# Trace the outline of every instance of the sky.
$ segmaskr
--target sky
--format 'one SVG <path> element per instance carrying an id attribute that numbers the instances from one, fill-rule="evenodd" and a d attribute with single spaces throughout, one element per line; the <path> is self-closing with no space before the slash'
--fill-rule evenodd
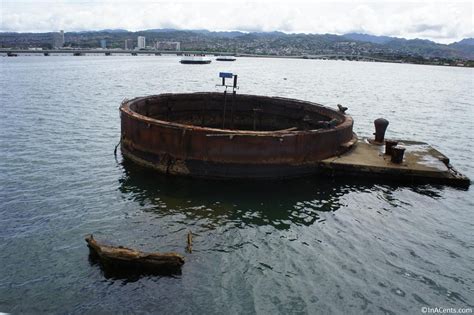
<path id="1" fill-rule="evenodd" d="M 472 1 L 456 0 L 370 0 L 360 1 L 338 0 L 333 1 L 285 0 L 256 0 L 252 1 L 230 0 L 180 0 L 176 1 L 168 0 L 120 0 L 116 1 L 106 0 L 0 0 L 0 32 L 24 32 L 77 31 L 111 29 L 126 29 L 132 31 L 160 28 L 191 29 L 205 29 L 213 31 L 281 31 L 286 33 L 341 34 L 353 32 L 400 37 L 409 39 L 418 38 L 427 39 L 442 43 L 449 43 L 474 36 L 473 20 L 474 16 Z"/>

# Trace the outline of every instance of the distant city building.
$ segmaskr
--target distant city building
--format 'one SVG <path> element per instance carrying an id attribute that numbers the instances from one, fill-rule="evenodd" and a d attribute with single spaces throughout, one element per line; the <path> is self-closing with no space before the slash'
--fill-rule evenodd
<path id="1" fill-rule="evenodd" d="M 146 46 L 146 41 L 144 36 L 138 36 L 137 41 L 137 48 L 140 49 L 144 49 Z"/>
<path id="2" fill-rule="evenodd" d="M 129 50 L 133 48 L 133 41 L 130 39 L 126 39 L 124 42 L 124 48 L 125 50 Z"/>
<path id="3" fill-rule="evenodd" d="M 65 43 L 65 41 L 64 30 L 60 30 L 60 35 L 61 47 L 63 47 Z"/>
<path id="4" fill-rule="evenodd" d="M 56 32 L 52 34 L 52 48 L 61 48 L 63 47 L 65 42 L 64 37 L 64 32 L 62 29 L 60 32 Z"/>
<path id="5" fill-rule="evenodd" d="M 180 51 L 180 42 L 171 42 L 165 41 L 167 42 L 157 42 L 156 45 L 156 49 L 161 50 L 171 50 Z"/>
<path id="6" fill-rule="evenodd" d="M 107 47 L 107 44 L 105 39 L 101 39 L 100 42 L 100 47 L 104 49 Z"/>

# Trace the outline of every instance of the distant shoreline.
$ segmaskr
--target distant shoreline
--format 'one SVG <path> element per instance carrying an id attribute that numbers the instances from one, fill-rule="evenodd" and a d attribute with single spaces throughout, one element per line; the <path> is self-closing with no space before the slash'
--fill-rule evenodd
<path id="1" fill-rule="evenodd" d="M 152 56 L 171 55 L 181 56 L 183 54 L 203 54 L 216 56 L 221 55 L 234 55 L 228 52 L 183 51 L 168 51 L 146 50 L 131 50 L 109 49 L 68 49 L 46 50 L 34 49 L 36 50 L 14 49 L 6 49 L 0 49 L 0 56 L 5 57 L 30 56 L 40 55 L 47 56 L 69 55 L 78 56 L 95 56 L 99 55 L 108 56 L 133 55 L 133 56 L 144 55 Z M 470 60 L 466 61 L 455 60 L 450 63 L 446 63 L 438 60 L 436 58 L 424 60 L 418 60 L 414 62 L 405 58 L 398 60 L 386 59 L 382 57 L 376 57 L 365 55 L 350 55 L 338 54 L 293 56 L 289 55 L 248 54 L 235 54 L 236 57 L 272 58 L 285 59 L 329 60 L 373 62 L 408 64 L 431 65 L 438 66 L 463 67 L 471 68 L 474 67 L 474 61 Z"/>
<path id="2" fill-rule="evenodd" d="M 453 64 L 442 64 L 434 62 L 419 63 L 413 62 L 409 62 L 402 60 L 381 60 L 381 59 L 368 56 L 353 56 L 363 60 L 349 59 L 339 59 L 313 57 L 301 56 L 286 56 L 264 55 L 237 55 L 237 57 L 244 57 L 267 58 L 273 58 L 294 59 L 317 60 L 331 60 L 348 61 L 369 62 L 390 63 L 403 64 L 424 65 L 443 66 L 447 67 L 468 68 L 474 68 L 474 62 L 470 61 L 464 61 L 463 65 Z"/>

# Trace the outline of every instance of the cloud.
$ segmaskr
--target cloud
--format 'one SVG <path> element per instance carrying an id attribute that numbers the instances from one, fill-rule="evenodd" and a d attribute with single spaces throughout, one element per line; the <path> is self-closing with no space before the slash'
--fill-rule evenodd
<path id="1" fill-rule="evenodd" d="M 342 34 L 354 31 L 378 35 L 398 36 L 408 38 L 423 38 L 443 42 L 451 42 L 474 36 L 472 17 L 472 2 L 456 1 L 424 1 L 414 2 L 406 0 L 392 1 L 319 1 L 264 0 L 236 2 L 212 0 L 200 1 L 182 0 L 177 2 L 160 0 L 147 1 L 143 0 L 134 1 L 62 0 L 55 1 L 47 0 L 23 0 L 19 2 L 11 0 L 2 0 L 0 11 L 0 31 L 36 32 L 55 31 L 62 29 L 69 31 L 93 30 L 122 28 L 134 31 L 155 28 L 261 31 L 280 31 L 294 33 L 329 33 Z"/>
<path id="2" fill-rule="evenodd" d="M 409 26 L 409 31 L 417 33 L 429 31 L 433 31 L 438 32 L 442 30 L 443 30 L 444 26 L 440 24 L 431 25 L 429 24 L 417 24 L 410 27 Z"/>

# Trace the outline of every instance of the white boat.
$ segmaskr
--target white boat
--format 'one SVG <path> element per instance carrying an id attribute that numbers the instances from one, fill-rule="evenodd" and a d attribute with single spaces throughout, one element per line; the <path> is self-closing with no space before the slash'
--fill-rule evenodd
<path id="1" fill-rule="evenodd" d="M 181 58 L 180 63 L 185 64 L 207 64 L 211 63 L 211 59 L 207 57 L 204 55 L 192 55 L 186 54 Z"/>
<path id="2" fill-rule="evenodd" d="M 217 56 L 216 60 L 219 61 L 234 61 L 237 59 L 233 56 Z"/>

